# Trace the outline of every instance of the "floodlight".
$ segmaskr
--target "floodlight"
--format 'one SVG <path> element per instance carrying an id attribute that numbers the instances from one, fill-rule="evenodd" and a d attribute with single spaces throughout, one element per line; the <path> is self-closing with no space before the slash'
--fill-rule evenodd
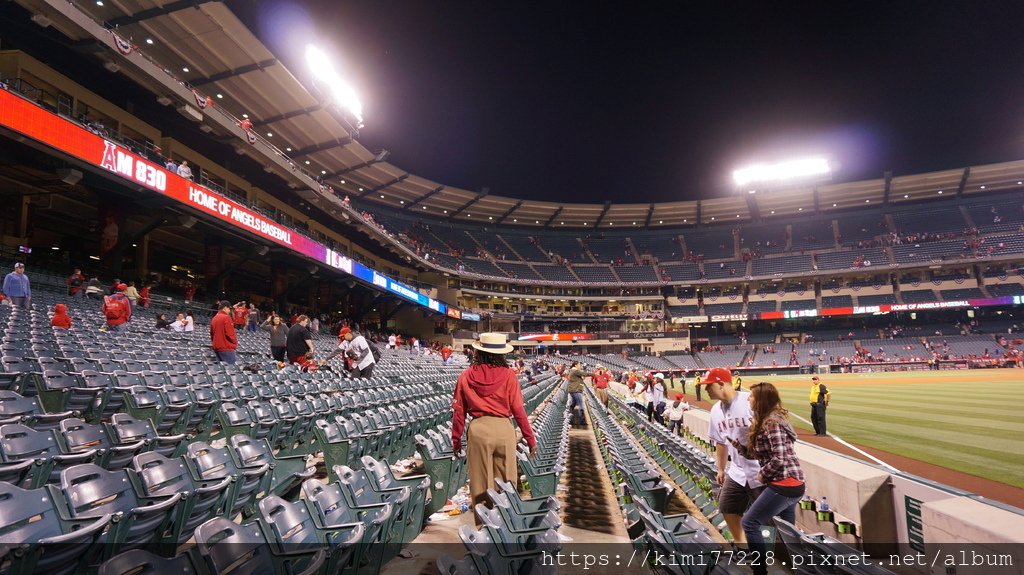
<path id="1" fill-rule="evenodd" d="M 331 61 L 323 51 L 312 45 L 307 45 L 306 52 L 306 59 L 315 77 L 328 86 L 335 103 L 349 111 L 361 126 L 363 122 L 362 105 L 351 86 L 338 75 Z"/>
<path id="2" fill-rule="evenodd" d="M 831 173 L 831 166 L 826 158 L 816 157 L 795 160 L 791 160 L 773 164 L 757 164 L 733 171 L 733 176 L 735 184 L 740 187 L 758 184 L 778 184 L 800 179 L 820 177 L 828 177 Z"/>

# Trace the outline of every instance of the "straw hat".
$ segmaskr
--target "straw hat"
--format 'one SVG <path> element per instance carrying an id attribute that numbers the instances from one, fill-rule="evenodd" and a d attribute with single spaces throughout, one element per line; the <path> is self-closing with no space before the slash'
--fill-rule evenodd
<path id="1" fill-rule="evenodd" d="M 506 334 L 500 333 L 480 333 L 478 341 L 473 343 L 472 346 L 475 350 L 496 354 L 507 354 L 514 350 L 513 346 L 508 344 Z"/>

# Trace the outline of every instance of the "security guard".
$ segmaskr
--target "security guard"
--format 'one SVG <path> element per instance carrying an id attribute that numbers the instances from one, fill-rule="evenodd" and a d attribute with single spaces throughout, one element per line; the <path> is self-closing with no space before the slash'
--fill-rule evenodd
<path id="1" fill-rule="evenodd" d="M 825 385 L 821 383 L 818 376 L 812 376 L 812 386 L 809 397 L 811 408 L 811 419 L 816 436 L 826 436 L 826 409 L 829 403 L 831 393 Z"/>

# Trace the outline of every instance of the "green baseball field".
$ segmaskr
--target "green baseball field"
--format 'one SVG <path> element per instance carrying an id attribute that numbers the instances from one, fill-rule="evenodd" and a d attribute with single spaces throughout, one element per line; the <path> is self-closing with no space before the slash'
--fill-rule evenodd
<path id="1" fill-rule="evenodd" d="M 822 375 L 822 380 L 832 392 L 827 418 L 828 431 L 855 445 L 871 448 L 992 480 L 1024 489 L 1024 370 L 1016 369 L 981 370 Z M 811 431 L 809 401 L 810 375 L 775 377 L 744 377 L 744 388 L 760 380 L 770 381 L 777 385 L 795 426 Z"/>

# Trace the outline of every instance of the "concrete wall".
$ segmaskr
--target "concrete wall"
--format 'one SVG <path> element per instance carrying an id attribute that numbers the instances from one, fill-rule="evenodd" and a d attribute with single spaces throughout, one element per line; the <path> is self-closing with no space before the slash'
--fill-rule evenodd
<path id="1" fill-rule="evenodd" d="M 1024 515 L 1000 508 L 972 498 L 960 496 L 922 504 L 921 509 L 925 546 L 924 556 L 937 558 L 935 564 L 929 571 L 934 575 L 961 575 L 1020 574 L 1024 572 Z M 952 561 L 955 565 L 949 565 L 946 561 Z"/>
<path id="2" fill-rule="evenodd" d="M 692 409 L 684 413 L 683 420 L 684 426 L 697 436 L 707 439 L 709 435 L 709 430 L 710 412 L 701 410 Z"/>

